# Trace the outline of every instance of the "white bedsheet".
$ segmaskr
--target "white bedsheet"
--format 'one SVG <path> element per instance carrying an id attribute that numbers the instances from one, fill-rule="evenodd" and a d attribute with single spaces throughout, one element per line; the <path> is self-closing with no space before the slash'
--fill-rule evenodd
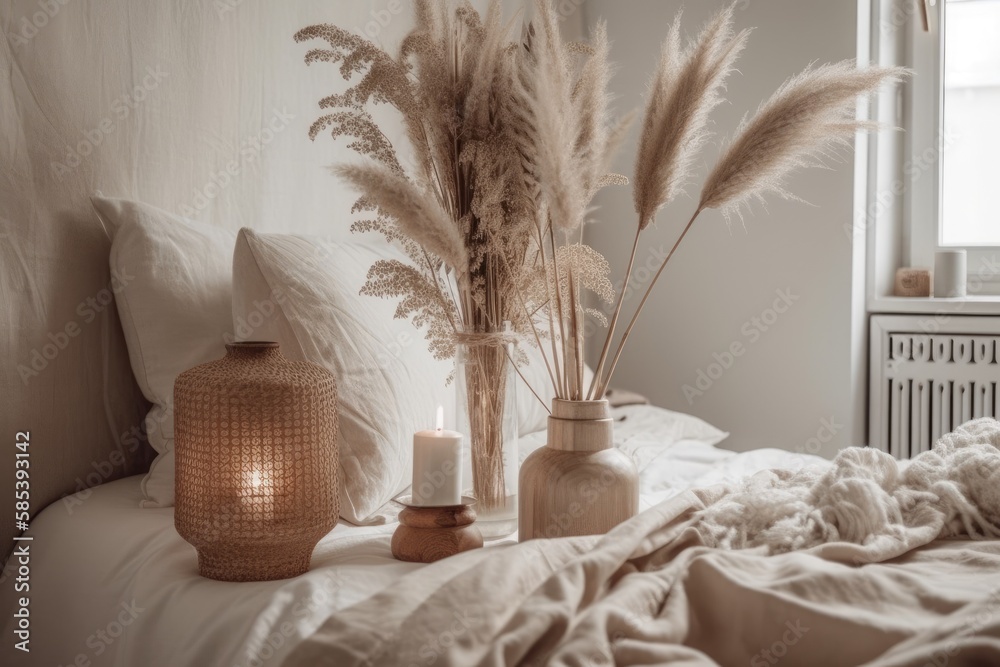
<path id="1" fill-rule="evenodd" d="M 357 527 L 341 524 L 316 547 L 310 572 L 293 580 L 253 583 L 223 583 L 198 577 L 195 551 L 174 530 L 172 508 L 139 509 L 139 475 L 103 485 L 72 507 L 62 500 L 38 515 L 31 528 L 31 654 L 13 651 L 11 612 L 16 601 L 10 576 L 0 587 L 5 623 L 0 663 L 7 665 L 81 665 L 131 667 L 186 666 L 255 667 L 281 664 L 284 657 L 330 615 L 380 591 L 421 566 L 393 560 L 388 544 L 395 525 Z M 800 467 L 819 459 L 778 450 L 760 450 L 739 454 L 686 441 L 665 449 L 655 446 L 655 410 L 639 410 L 616 428 L 624 448 L 641 462 L 642 510 L 685 489 L 735 479 L 768 467 Z M 522 441 L 522 457 L 544 440 L 538 434 Z"/>

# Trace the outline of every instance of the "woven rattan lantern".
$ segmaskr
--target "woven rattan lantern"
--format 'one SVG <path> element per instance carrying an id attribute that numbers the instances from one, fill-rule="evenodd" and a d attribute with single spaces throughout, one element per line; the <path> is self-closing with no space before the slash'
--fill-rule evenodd
<path id="1" fill-rule="evenodd" d="M 260 581 L 294 577 L 307 571 L 314 545 L 336 525 L 339 508 L 336 389 L 332 374 L 313 363 L 289 361 L 281 355 L 277 343 L 247 342 L 228 345 L 226 357 L 183 372 L 175 381 L 175 523 L 178 533 L 197 548 L 200 575 L 223 581 Z"/>

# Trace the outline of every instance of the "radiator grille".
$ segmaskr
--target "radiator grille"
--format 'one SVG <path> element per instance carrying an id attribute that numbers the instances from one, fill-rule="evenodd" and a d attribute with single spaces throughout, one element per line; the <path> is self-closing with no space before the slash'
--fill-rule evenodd
<path id="1" fill-rule="evenodd" d="M 880 351 L 879 358 L 871 358 L 873 399 L 871 408 L 879 413 L 872 416 L 872 444 L 899 458 L 907 458 L 930 449 L 938 438 L 971 419 L 1000 415 L 1000 396 L 998 390 L 1000 379 L 1000 335 L 949 333 L 924 334 L 901 331 L 883 331 L 882 345 L 872 345 Z"/>

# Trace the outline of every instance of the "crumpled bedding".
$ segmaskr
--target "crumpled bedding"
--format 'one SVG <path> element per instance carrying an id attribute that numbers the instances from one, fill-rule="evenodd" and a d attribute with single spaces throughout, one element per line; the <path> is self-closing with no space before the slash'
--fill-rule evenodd
<path id="1" fill-rule="evenodd" d="M 284 661 L 284 667 L 374 665 L 777 665 L 869 665 L 883 667 L 1000 664 L 1000 427 L 1000 422 L 984 419 L 968 423 L 905 466 L 883 453 L 858 447 L 842 451 L 834 461 L 793 470 L 766 470 L 740 482 L 688 491 L 645 512 L 604 536 L 539 540 L 513 546 L 469 552 L 418 570 L 389 589 L 331 618 Z"/>

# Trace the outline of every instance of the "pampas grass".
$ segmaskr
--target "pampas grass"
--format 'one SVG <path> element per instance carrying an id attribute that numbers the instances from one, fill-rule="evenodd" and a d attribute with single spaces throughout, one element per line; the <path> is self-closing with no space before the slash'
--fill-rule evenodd
<path id="1" fill-rule="evenodd" d="M 683 191 L 696 157 L 709 135 L 707 128 L 710 114 L 723 100 L 721 92 L 749 36 L 749 29 L 734 35 L 732 21 L 734 8 L 730 6 L 716 15 L 705 28 L 695 43 L 684 52 L 680 43 L 680 15 L 676 18 L 664 43 L 659 67 L 650 91 L 637 157 L 634 196 L 640 229 L 645 229 L 653 220 L 657 211 Z"/>
<path id="2" fill-rule="evenodd" d="M 369 216 L 353 225 L 355 230 L 377 232 L 403 247 L 412 262 L 382 261 L 373 266 L 363 293 L 399 300 L 397 314 L 425 328 L 431 350 L 441 359 L 455 354 L 456 343 L 470 336 L 501 335 L 508 321 L 515 335 L 540 347 L 556 397 L 573 400 L 603 398 L 631 331 L 666 266 L 703 211 L 713 208 L 733 216 L 767 195 L 792 196 L 785 184 L 790 172 L 822 161 L 874 123 L 854 118 L 855 100 L 904 75 L 898 69 L 858 69 L 848 62 L 809 68 L 789 80 L 741 126 L 705 181 L 698 204 L 655 275 L 621 336 L 615 340 L 625 294 L 613 292 L 606 259 L 580 242 L 591 202 L 599 188 L 629 183 L 629 178 L 607 171 L 633 116 L 612 115 L 610 47 L 605 23 L 597 22 L 587 43 L 564 42 L 551 0 L 528 0 L 520 29 L 504 22 L 498 0 L 480 15 L 467 0 L 416 0 L 415 25 L 394 55 L 336 26 L 313 26 L 296 33 L 297 41 L 323 39 L 331 48 L 309 50 L 306 63 L 336 63 L 350 87 L 319 102 L 326 112 L 309 129 L 312 138 L 329 131 L 367 161 L 335 170 L 362 193 L 352 210 Z M 748 40 L 749 30 L 735 31 L 733 5 L 718 12 L 689 44 L 682 43 L 680 15 L 670 26 L 649 89 L 633 177 L 636 220 L 633 247 L 625 275 L 628 284 L 640 238 L 662 208 L 690 187 L 693 168 L 708 138 L 711 113 L 722 102 L 726 82 Z M 472 433 L 476 490 L 483 507 L 497 507 L 497 442 L 479 442 Z M 393 146 L 369 114 L 372 104 L 388 104 L 399 110 L 414 157 L 411 168 L 403 169 Z M 583 387 L 583 348 L 589 321 L 609 325 L 593 383 Z M 466 383 L 481 389 L 468 399 L 487 415 L 502 414 L 502 378 Z M 585 305 L 589 297 L 615 303 L 611 319 Z M 482 346 L 483 367 L 499 368 L 496 344 Z"/>
<path id="3" fill-rule="evenodd" d="M 395 220 L 401 233 L 412 239 L 419 239 L 420 245 L 430 253 L 460 271 L 468 267 L 468 250 L 458 228 L 436 199 L 418 188 L 405 177 L 388 167 L 375 164 L 362 165 L 343 165 L 334 168 L 335 173 L 358 188 L 368 201 L 377 201 L 380 208 Z"/>
<path id="4" fill-rule="evenodd" d="M 681 16 L 676 16 L 661 50 L 659 66 L 650 88 L 636 160 L 634 190 L 635 209 L 638 216 L 638 227 L 625 275 L 631 275 L 638 246 L 639 234 L 652 223 L 658 210 L 684 191 L 693 163 L 709 134 L 707 127 L 711 113 L 723 100 L 721 92 L 749 36 L 749 29 L 735 34 L 732 27 L 734 6 L 730 6 L 714 16 L 691 47 L 682 50 L 680 34 Z M 593 397 L 608 358 L 624 299 L 617 303 L 588 394 Z"/>
<path id="5" fill-rule="evenodd" d="M 884 68 L 857 69 L 852 60 L 815 68 L 811 67 L 785 82 L 771 98 L 763 104 L 752 119 L 741 124 L 734 139 L 726 150 L 705 182 L 699 204 L 700 209 L 720 209 L 727 217 L 736 214 L 754 200 L 762 201 L 769 192 L 785 198 L 794 198 L 784 185 L 788 176 L 799 168 L 821 163 L 838 149 L 848 146 L 858 131 L 876 129 L 876 123 L 854 118 L 858 96 L 875 92 L 886 81 L 898 80 L 906 72 L 902 69 Z"/>
<path id="6" fill-rule="evenodd" d="M 520 97 L 535 143 L 527 149 L 553 224 L 558 228 L 570 230 L 582 225 L 584 210 L 585 178 L 573 177 L 590 171 L 575 164 L 575 151 L 578 135 L 592 129 L 584 126 L 584 119 L 574 112 L 573 83 L 570 71 L 570 54 L 561 39 L 555 8 L 546 0 L 536 0 L 537 23 L 529 23 L 524 30 L 523 48 L 518 59 L 519 69 L 515 84 L 521 86 Z M 592 70 L 590 76 L 597 76 Z"/>
<path id="7" fill-rule="evenodd" d="M 816 68 L 812 66 L 785 82 L 751 119 L 742 122 L 734 139 L 720 157 L 703 186 L 698 206 L 653 277 L 620 340 L 606 372 L 604 368 L 611 348 L 611 338 L 620 313 L 620 306 L 616 309 L 589 395 L 599 396 L 605 393 L 630 335 L 651 293 L 671 258 L 702 212 L 707 209 L 719 209 L 727 217 L 738 214 L 754 200 L 763 202 L 767 194 L 776 194 L 785 198 L 796 198 L 784 186 L 786 178 L 798 168 L 821 165 L 840 148 L 846 147 L 857 132 L 879 129 L 877 123 L 855 117 L 856 103 L 860 96 L 874 93 L 886 82 L 898 81 L 908 73 L 904 69 L 875 67 L 859 70 L 851 60 Z M 636 239 L 642 230 L 641 222 Z"/>

